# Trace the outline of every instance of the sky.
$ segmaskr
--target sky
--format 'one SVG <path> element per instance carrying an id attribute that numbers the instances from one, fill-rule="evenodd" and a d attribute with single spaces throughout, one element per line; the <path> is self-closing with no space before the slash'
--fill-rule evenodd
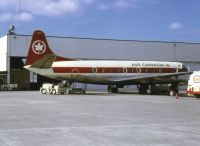
<path id="1" fill-rule="evenodd" d="M 15 32 L 18 34 L 22 34 L 31 35 L 34 30 L 39 29 L 43 30 L 48 36 L 65 36 L 72 37 L 95 38 L 109 39 L 132 40 L 157 41 L 174 41 L 183 42 L 200 43 L 200 0 L 37 0 L 1 0 L 0 5 L 0 36 L 6 35 L 11 25 L 15 25 Z"/>

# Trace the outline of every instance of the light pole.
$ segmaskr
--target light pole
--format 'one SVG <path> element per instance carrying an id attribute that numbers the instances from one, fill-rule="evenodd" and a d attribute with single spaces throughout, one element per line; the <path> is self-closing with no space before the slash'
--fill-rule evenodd
<path id="1" fill-rule="evenodd" d="M 174 41 L 173 45 L 173 49 L 174 53 L 173 51 L 174 55 L 173 53 L 174 57 L 174 61 L 176 61 L 176 43 Z"/>

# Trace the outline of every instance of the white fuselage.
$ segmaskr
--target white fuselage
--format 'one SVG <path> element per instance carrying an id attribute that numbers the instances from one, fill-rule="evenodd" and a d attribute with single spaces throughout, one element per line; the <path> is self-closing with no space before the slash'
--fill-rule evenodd
<path id="1" fill-rule="evenodd" d="M 99 60 L 77 60 L 73 61 L 54 61 L 51 68 L 46 69 L 34 68 L 30 67 L 32 66 L 26 66 L 25 68 L 42 75 L 57 79 L 64 80 L 70 80 L 76 82 L 83 82 L 99 84 L 105 84 L 112 83 L 113 81 L 121 79 L 130 77 L 134 78 L 141 77 L 149 77 L 157 75 L 174 73 L 179 72 L 183 69 L 183 64 L 178 62 L 171 62 L 149 61 L 131 61 Z"/>

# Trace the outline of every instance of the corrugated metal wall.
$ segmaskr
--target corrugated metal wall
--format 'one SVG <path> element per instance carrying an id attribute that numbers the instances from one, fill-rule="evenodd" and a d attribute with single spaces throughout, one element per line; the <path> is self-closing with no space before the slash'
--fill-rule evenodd
<path id="1" fill-rule="evenodd" d="M 49 44 L 52 49 L 55 53 L 64 57 L 80 58 L 101 59 L 111 59 L 134 60 L 149 60 L 178 61 L 185 62 L 191 65 L 197 67 L 200 63 L 200 43 L 193 43 L 171 42 L 166 42 L 144 41 L 117 40 L 93 39 L 76 38 L 64 37 L 48 37 Z M 32 36 L 15 35 L 17 36 L 11 36 L 11 56 L 21 56 L 23 57 L 27 55 L 29 44 Z"/>

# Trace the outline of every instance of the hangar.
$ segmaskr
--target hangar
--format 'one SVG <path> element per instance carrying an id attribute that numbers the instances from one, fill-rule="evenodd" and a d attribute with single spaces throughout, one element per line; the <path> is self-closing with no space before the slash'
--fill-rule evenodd
<path id="1" fill-rule="evenodd" d="M 152 41 L 125 40 L 105 39 L 87 38 L 69 37 L 47 36 L 48 41 L 51 48 L 55 53 L 61 56 L 70 58 L 93 59 L 102 59 L 135 60 L 160 61 L 177 61 L 185 63 L 191 70 L 199 70 L 200 62 L 200 43 L 174 42 Z M 0 84 L 10 84 L 17 83 L 20 90 L 38 89 L 43 82 L 54 82 L 54 80 L 49 79 L 33 73 L 28 71 L 23 68 L 26 57 L 31 39 L 31 35 L 26 35 L 16 34 L 12 32 L 0 38 L 0 56 L 1 60 L 0 65 Z"/>

